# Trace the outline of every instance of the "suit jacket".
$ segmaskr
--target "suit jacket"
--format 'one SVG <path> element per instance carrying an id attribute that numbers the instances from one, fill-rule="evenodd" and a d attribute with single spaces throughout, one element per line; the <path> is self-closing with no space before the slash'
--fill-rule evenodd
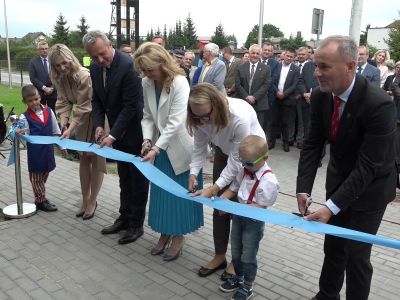
<path id="1" fill-rule="evenodd" d="M 310 127 L 309 134 L 304 142 L 299 162 L 296 193 L 311 193 L 322 150 L 326 141 L 331 141 L 330 154 L 326 178 L 326 197 L 342 210 L 349 208 L 359 211 L 381 209 L 394 199 L 396 186 L 397 176 L 395 169 L 394 152 L 395 122 L 395 109 L 393 103 L 383 90 L 369 83 L 364 77 L 356 75 L 355 83 L 342 114 L 335 142 L 331 140 L 330 133 L 331 120 L 333 111 L 332 93 L 323 93 L 317 87 L 312 93 Z"/>
<path id="2" fill-rule="evenodd" d="M 234 57 L 233 60 L 232 64 L 231 62 L 230 64 L 225 77 L 224 84 L 225 88 L 227 88 L 231 89 L 232 93 L 230 96 L 231 96 L 234 94 L 235 90 L 235 80 L 236 74 L 238 67 L 242 64 L 242 60 Z"/>
<path id="3" fill-rule="evenodd" d="M 300 76 L 299 67 L 295 65 L 292 63 L 290 66 L 284 85 L 283 94 L 284 92 L 284 99 L 276 99 L 276 101 L 281 101 L 279 102 L 283 105 L 290 105 L 288 106 L 296 105 L 296 96 L 298 95 L 298 91 L 297 88 Z M 278 92 L 278 87 L 280 76 L 281 76 L 282 64 L 279 64 L 278 69 L 279 73 L 278 74 L 278 78 L 276 87 L 275 94 Z"/>
<path id="4" fill-rule="evenodd" d="M 373 84 L 378 85 L 376 86 L 380 87 L 380 70 L 376 67 L 372 66 L 371 64 L 367 63 L 361 74 L 364 77 Z"/>
<path id="5" fill-rule="evenodd" d="M 306 107 L 310 105 L 306 101 L 302 95 L 307 92 L 310 92 L 310 90 L 315 88 L 319 85 L 318 81 L 315 77 L 314 75 L 315 67 L 314 63 L 311 61 L 307 61 L 303 66 L 299 80 L 298 85 L 298 89 L 299 97 L 302 101 L 302 105 Z"/>
<path id="6" fill-rule="evenodd" d="M 270 85 L 268 89 L 268 98 L 269 106 L 271 107 L 276 98 L 276 93 L 279 80 L 280 68 L 279 70 L 280 63 L 275 59 L 271 57 L 271 58 L 268 59 L 267 65 L 270 67 L 271 71 L 271 80 Z"/>
<path id="7" fill-rule="evenodd" d="M 391 91 L 392 89 L 393 82 L 395 77 L 395 74 L 392 74 L 387 77 L 383 86 L 383 89 L 386 91 Z"/>
<path id="8" fill-rule="evenodd" d="M 186 128 L 187 106 L 190 88 L 185 76 L 177 75 L 168 90 L 164 85 L 161 93 L 158 106 L 157 106 L 154 80 L 147 78 L 142 79 L 144 100 L 144 113 L 142 122 L 143 138 L 151 140 L 158 147 L 166 151 L 169 159 L 176 175 L 178 175 L 188 170 L 193 150 L 193 137 L 190 136 Z"/>
<path id="9" fill-rule="evenodd" d="M 96 63 L 92 63 L 90 70 L 93 87 L 92 113 L 94 121 L 96 127 L 100 126 L 104 128 L 105 118 L 106 114 L 110 127 L 110 134 L 117 140 L 113 143 L 117 147 L 121 145 L 134 147 L 140 151 L 143 140 L 142 135 L 141 122 L 143 115 L 143 96 L 141 80 L 137 72 L 134 71 L 132 59 L 128 56 L 122 54 L 119 50 L 115 50 L 115 54 L 106 79 L 106 84 L 104 87 L 103 74 L 103 68 Z"/>
<path id="10" fill-rule="evenodd" d="M 216 59 L 212 64 L 208 70 L 203 80 L 201 80 L 202 76 L 206 66 L 204 65 L 203 65 L 200 77 L 199 83 L 206 82 L 211 84 L 215 86 L 217 89 L 225 94 L 225 90 L 224 83 L 226 72 L 226 67 L 224 63 L 220 59 L 216 58 Z"/>
<path id="11" fill-rule="evenodd" d="M 254 96 L 256 100 L 255 104 L 252 105 L 256 112 L 268 110 L 269 107 L 267 91 L 270 83 L 271 77 L 270 67 L 258 61 L 257 67 L 254 73 L 250 91 L 249 93 L 250 75 L 250 62 L 245 62 L 239 66 L 236 75 L 236 81 L 235 85 L 236 93 L 236 97 L 243 99 L 250 95 Z"/>
<path id="12" fill-rule="evenodd" d="M 45 69 L 42 60 L 40 56 L 37 57 L 32 59 L 29 64 L 29 75 L 31 83 L 38 89 L 39 93 L 42 98 L 44 97 L 46 98 L 55 100 L 57 97 L 57 93 L 56 91 L 52 93 L 53 94 L 47 96 L 45 95 L 43 90 L 42 89 L 43 86 L 49 87 L 53 87 L 53 85 L 50 79 L 49 74 Z"/>

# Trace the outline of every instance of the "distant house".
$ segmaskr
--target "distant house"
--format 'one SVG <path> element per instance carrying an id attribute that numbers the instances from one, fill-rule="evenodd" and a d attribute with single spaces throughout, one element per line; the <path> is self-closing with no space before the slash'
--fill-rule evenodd
<path id="1" fill-rule="evenodd" d="M 384 27 L 379 27 L 371 28 L 371 27 L 367 29 L 367 43 L 370 45 L 375 47 L 379 49 L 388 49 L 389 47 L 385 41 L 389 38 L 389 34 L 392 29 L 400 27 L 400 20 L 397 20 Z"/>
<path id="2" fill-rule="evenodd" d="M 23 39 L 27 39 L 32 40 L 33 44 L 36 46 L 38 43 L 42 41 L 46 41 L 48 39 L 47 35 L 46 35 L 42 32 L 29 32 L 31 33 L 27 33 L 23 38 Z"/>
<path id="3" fill-rule="evenodd" d="M 197 39 L 198 44 L 198 48 L 201 49 L 203 49 L 206 44 L 210 43 L 211 39 L 212 38 L 208 36 L 204 36 L 200 37 L 200 35 Z"/>

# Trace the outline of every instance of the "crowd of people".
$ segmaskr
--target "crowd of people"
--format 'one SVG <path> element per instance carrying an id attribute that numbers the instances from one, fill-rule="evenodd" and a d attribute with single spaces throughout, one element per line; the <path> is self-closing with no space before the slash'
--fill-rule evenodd
<path id="1" fill-rule="evenodd" d="M 267 163 L 270 149 L 275 148 L 277 139 L 281 137 L 283 150 L 287 153 L 294 144 L 301 150 L 296 188 L 299 211 L 307 219 L 376 234 L 387 204 L 394 199 L 397 180 L 399 139 L 400 63 L 390 62 L 388 51 L 378 51 L 369 63 L 368 46 L 358 46 L 348 37 L 332 36 L 323 40 L 316 51 L 309 47 L 286 49 L 276 58 L 272 44 L 252 45 L 242 58 L 235 57 L 230 47 L 224 48 L 221 54 L 218 45 L 210 42 L 201 49 L 199 62 L 196 67 L 194 51 L 166 51 L 162 37 L 155 37 L 152 42 L 143 43 L 135 52 L 127 43 L 116 50 L 102 31 L 90 31 L 83 38 L 83 46 L 92 61 L 89 69 L 82 67 L 72 51 L 65 45 L 57 44 L 49 48 L 45 41 L 38 44 L 39 57 L 32 60 L 30 66 L 31 84 L 22 88 L 22 98 L 28 109 L 21 117 L 27 125 L 18 132 L 39 135 L 59 134 L 61 139 L 73 137 L 77 140 L 115 148 L 121 151 L 140 156 L 142 161 L 150 163 L 188 190 L 193 196 L 216 197 L 260 208 L 272 206 L 277 198 L 280 183 Z M 149 183 L 133 164 L 117 161 L 120 190 L 119 216 L 113 224 L 102 229 L 103 234 L 122 233 L 117 243 L 124 244 L 133 242 L 142 236 L 147 202 L 149 198 L 148 221 L 150 228 L 161 235 L 150 251 L 150 255 L 159 255 L 167 262 L 178 259 L 184 247 L 185 236 L 200 229 L 204 225 L 202 204 L 192 201 L 185 201 Z M 233 293 L 232 299 L 248 299 L 253 296 L 253 285 L 257 272 L 257 252 L 266 227 L 263 222 L 214 210 L 213 219 L 214 257 L 198 270 L 198 275 L 204 277 L 222 269 L 220 291 Z M 347 299 L 368 299 L 372 270 L 370 261 L 371 245 L 326 235 L 324 248 L 325 258 L 320 279 L 320 290 L 313 299 L 338 299 L 346 273 Z M 105 159 L 89 153 L 79 153 L 82 202 L 75 216 L 87 221 L 94 216 L 105 171 Z M 57 206 L 46 199 L 45 184 L 50 172 L 55 168 L 53 146 L 28 144 L 28 166 L 37 209 L 45 211 L 57 211 Z M 326 183 L 326 205 L 313 212 L 308 209 L 314 181 L 326 144 L 331 144 Z M 203 189 L 202 169 L 211 146 L 214 151 L 213 184 Z M 231 242 L 232 262 L 226 261 L 229 238 Z"/>

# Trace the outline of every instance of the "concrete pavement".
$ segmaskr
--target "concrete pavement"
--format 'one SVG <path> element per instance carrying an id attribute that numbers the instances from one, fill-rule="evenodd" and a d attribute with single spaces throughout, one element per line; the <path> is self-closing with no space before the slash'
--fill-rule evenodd
<path id="1" fill-rule="evenodd" d="M 57 157 L 57 169 L 51 173 L 47 185 L 48 198 L 57 204 L 59 211 L 54 213 L 41 212 L 27 219 L 0 222 L 0 299 L 180 299 L 230 299 L 230 294 L 224 294 L 218 290 L 220 271 L 206 278 L 197 277 L 198 267 L 206 263 L 213 253 L 212 228 L 212 210 L 205 206 L 205 226 L 194 234 L 187 236 L 183 254 L 177 261 L 166 263 L 159 256 L 153 257 L 149 252 L 159 235 L 146 226 L 144 236 L 134 243 L 122 246 L 117 243 L 118 235 L 104 236 L 99 231 L 106 225 L 111 224 L 118 215 L 119 200 L 118 176 L 106 175 L 98 201 L 99 205 L 94 218 L 88 221 L 74 217 L 80 202 L 78 163 Z M 259 271 L 254 290 L 256 299 L 309 299 L 318 291 L 318 281 L 323 255 L 322 246 L 323 236 L 283 227 L 268 224 L 259 250 Z M 372 255 L 374 270 L 370 299 L 398 299 L 400 294 L 400 251 L 374 245 Z M 273 209 L 288 212 L 297 211 L 297 205 L 294 196 L 299 151 L 293 147 L 289 153 L 283 152 L 279 144 L 276 149 L 271 150 L 269 163 L 278 177 L 282 191 Z M 14 167 L 8 168 L 4 159 L 0 158 L 0 207 L 15 203 Z M 397 223 L 400 212 L 400 203 L 394 202 L 388 206 L 379 234 L 400 240 L 400 227 Z M 24 202 L 32 202 L 32 193 L 28 178 L 25 150 L 21 152 Z M 327 157 L 325 159 L 314 187 L 313 199 L 320 202 L 324 197 L 324 182 Z M 211 173 L 211 165 L 207 164 L 206 172 Z M 310 209 L 317 208 L 316 203 Z"/>

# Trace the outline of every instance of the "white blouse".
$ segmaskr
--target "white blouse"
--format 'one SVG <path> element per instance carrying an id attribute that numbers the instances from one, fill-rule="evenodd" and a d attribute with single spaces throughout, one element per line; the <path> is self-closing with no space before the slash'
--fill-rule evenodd
<path id="1" fill-rule="evenodd" d="M 212 126 L 208 124 L 197 126 L 194 130 L 194 149 L 192 155 L 192 161 L 190 165 L 190 174 L 197 175 L 204 165 L 206 159 L 208 142 L 211 142 L 222 150 L 223 154 L 229 155 L 227 165 L 215 183 L 221 189 L 230 184 L 233 180 L 241 167 L 238 151 L 240 142 L 248 135 L 256 135 L 266 139 L 265 134 L 258 121 L 256 113 L 252 106 L 242 99 L 231 98 L 227 97 L 231 119 L 229 127 L 221 129 L 218 133 L 212 132 Z"/>

